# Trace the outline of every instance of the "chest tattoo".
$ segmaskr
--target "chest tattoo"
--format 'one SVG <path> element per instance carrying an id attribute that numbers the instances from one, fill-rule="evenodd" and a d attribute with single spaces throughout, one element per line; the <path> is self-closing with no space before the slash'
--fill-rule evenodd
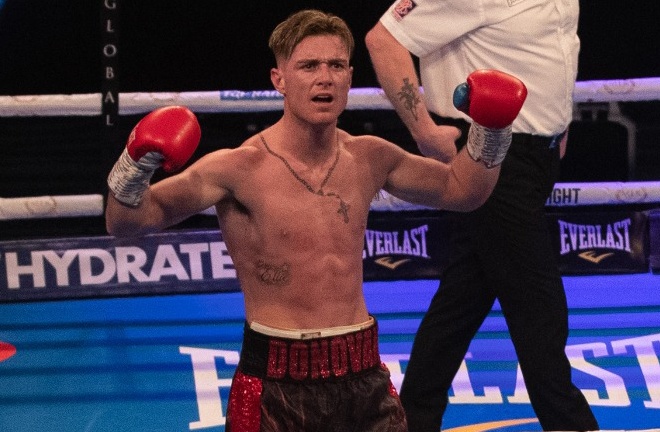
<path id="1" fill-rule="evenodd" d="M 272 150 L 266 141 L 262 134 L 258 134 L 267 151 L 276 158 L 280 159 L 287 169 L 294 177 L 298 181 L 311 193 L 319 196 L 334 197 L 339 200 L 339 207 L 336 213 L 342 217 L 344 223 L 349 223 L 349 218 L 348 213 L 350 206 L 335 192 L 324 192 L 324 187 L 332 175 L 339 160 L 340 152 L 339 142 L 337 137 L 337 149 L 334 161 L 328 171 L 322 182 L 320 187 L 317 191 L 303 178 L 294 170 L 286 159 L 281 155 Z"/>

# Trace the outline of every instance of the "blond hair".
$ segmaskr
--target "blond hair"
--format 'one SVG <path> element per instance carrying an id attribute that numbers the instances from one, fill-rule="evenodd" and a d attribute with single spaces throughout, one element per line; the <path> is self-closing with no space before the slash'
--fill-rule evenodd
<path id="1" fill-rule="evenodd" d="M 269 39 L 269 46 L 273 53 L 276 60 L 283 59 L 289 59 L 297 45 L 305 38 L 309 36 L 322 35 L 334 35 L 339 36 L 348 50 L 349 58 L 353 57 L 352 56 L 355 44 L 353 36 L 348 26 L 344 20 L 332 14 L 323 12 L 318 10 L 303 10 L 293 14 L 275 28 Z"/>

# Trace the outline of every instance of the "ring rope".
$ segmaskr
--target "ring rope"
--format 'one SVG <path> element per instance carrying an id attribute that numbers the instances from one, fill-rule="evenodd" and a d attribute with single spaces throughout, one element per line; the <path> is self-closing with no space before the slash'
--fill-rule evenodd
<path id="1" fill-rule="evenodd" d="M 645 182 L 599 182 L 577 183 L 556 183 L 545 206 L 552 207 L 574 207 L 581 206 L 614 205 L 660 204 L 660 181 L 649 181 Z M 104 215 L 104 197 L 98 193 L 93 195 L 61 196 L 50 196 L 19 198 L 0 198 L 0 220 L 79 217 L 90 217 Z M 395 197 L 382 190 L 378 197 L 371 202 L 371 211 L 403 211 L 426 210 L 431 208 L 406 202 Z M 215 208 L 210 208 L 200 213 L 215 216 Z"/>
<path id="2" fill-rule="evenodd" d="M 139 92 L 119 94 L 119 115 L 139 114 L 150 111 L 156 108 L 173 104 L 186 106 L 194 112 L 204 113 L 277 111 L 282 109 L 283 96 L 274 90 L 257 90 L 253 91 L 224 90 L 220 91 L 188 92 L 159 92 L 155 93 Z M 102 104 L 102 96 L 99 92 L 89 94 L 0 96 L 0 116 L 95 116 L 101 114 Z M 660 77 L 619 80 L 595 81 L 576 82 L 573 98 L 575 103 L 625 101 L 639 101 L 660 100 Z M 347 110 L 392 110 L 393 106 L 380 88 L 356 88 L 349 91 Z"/>
<path id="3" fill-rule="evenodd" d="M 204 113 L 273 111 L 282 109 L 283 97 L 276 90 L 258 90 L 252 91 L 225 90 L 221 91 L 194 92 L 119 93 L 119 114 L 125 115 L 145 113 L 158 107 L 176 104 L 186 106 L 195 112 Z M 660 182 L 643 182 L 571 183 L 557 183 L 546 206 L 575 206 L 660 203 Z M 99 194 L 87 195 L 51 196 L 16 198 L 0 198 L 0 220 L 101 216 L 104 211 L 104 197 Z M 95 116 L 101 114 L 101 94 L 48 95 L 0 96 L 0 116 L 10 117 L 37 116 Z M 575 84 L 574 103 L 660 100 L 660 77 L 620 80 L 580 81 Z M 381 88 L 356 88 L 349 91 L 347 110 L 393 110 L 392 106 Z M 372 203 L 371 209 L 375 211 L 394 211 L 428 209 L 398 199 L 383 191 Z M 202 214 L 214 214 L 213 209 L 208 209 Z"/>
<path id="4" fill-rule="evenodd" d="M 89 195 L 75 195 L 28 197 L 24 198 L 0 198 L 0 221 L 19 219 L 59 218 L 72 217 L 84 217 L 99 216 L 103 214 L 104 208 L 104 203 L 103 196 L 99 194 L 93 194 Z"/>

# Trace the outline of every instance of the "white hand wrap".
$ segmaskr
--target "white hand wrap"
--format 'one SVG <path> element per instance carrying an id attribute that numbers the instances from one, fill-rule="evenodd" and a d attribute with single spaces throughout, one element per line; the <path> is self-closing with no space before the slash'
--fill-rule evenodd
<path id="1" fill-rule="evenodd" d="M 512 129 L 511 125 L 501 129 L 497 129 L 487 128 L 473 122 L 469 130 L 467 145 L 467 150 L 474 161 L 482 161 L 487 168 L 494 168 L 502 163 L 510 146 L 512 137 Z"/>
<path id="2" fill-rule="evenodd" d="M 117 200 L 132 207 L 137 207 L 140 203 L 144 193 L 149 186 L 150 180 L 155 170 L 161 166 L 163 157 L 160 153 L 154 152 L 148 152 L 136 162 L 130 157 L 126 147 L 112 169 L 107 180 L 109 188 Z"/>

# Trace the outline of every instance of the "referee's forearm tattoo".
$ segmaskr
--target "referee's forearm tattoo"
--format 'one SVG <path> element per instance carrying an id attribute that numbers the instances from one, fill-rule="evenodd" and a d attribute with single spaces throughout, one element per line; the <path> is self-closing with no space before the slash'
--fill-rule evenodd
<path id="1" fill-rule="evenodd" d="M 403 105 L 406 110 L 409 111 L 415 120 L 416 121 L 418 120 L 417 111 L 417 107 L 421 100 L 417 88 L 411 83 L 409 78 L 403 78 L 403 84 L 400 91 L 398 92 L 399 100 L 403 101 Z"/>

